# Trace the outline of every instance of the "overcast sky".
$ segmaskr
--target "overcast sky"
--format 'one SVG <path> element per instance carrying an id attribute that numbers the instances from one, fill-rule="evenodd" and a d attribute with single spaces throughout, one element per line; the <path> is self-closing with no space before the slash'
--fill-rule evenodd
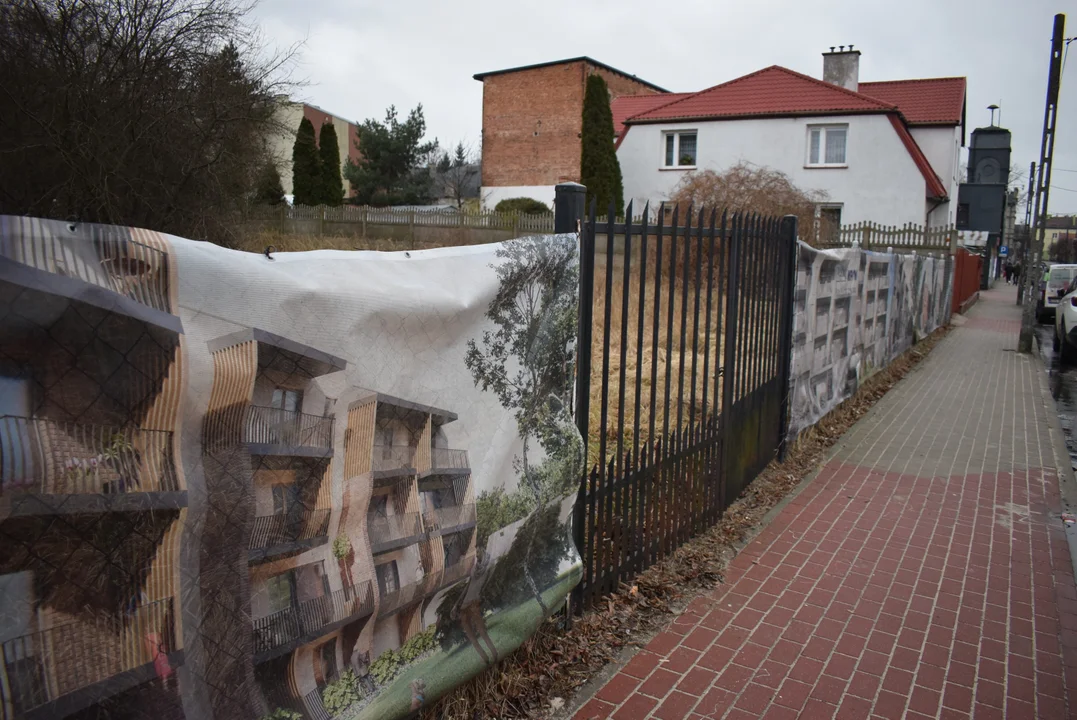
<path id="1" fill-rule="evenodd" d="M 391 103 L 403 113 L 422 102 L 430 138 L 436 136 L 443 146 L 480 140 L 482 87 L 472 76 L 478 72 L 586 55 L 673 91 L 696 91 L 776 63 L 821 78 L 823 53 L 829 46 L 852 43 L 861 51 L 860 80 L 868 81 L 947 76 L 968 77 L 967 129 L 989 124 L 988 104 L 1002 105 L 1002 125 L 1013 131 L 1013 166 L 1023 189 L 1027 187 L 1029 162 L 1039 159 L 1053 14 L 1069 8 L 1066 36 L 1077 37 L 1077 5 L 1046 0 L 907 0 L 899 4 L 848 0 L 721 2 L 710 0 L 574 0 L 524 4 L 502 0 L 406 0 L 395 2 L 363 0 L 263 0 L 254 15 L 268 41 L 281 47 L 302 41 L 295 77 L 308 83 L 296 93 L 301 99 L 348 119 L 382 118 Z M 1050 209 L 1052 213 L 1077 212 L 1077 63 L 1076 59 L 1063 74 Z"/>

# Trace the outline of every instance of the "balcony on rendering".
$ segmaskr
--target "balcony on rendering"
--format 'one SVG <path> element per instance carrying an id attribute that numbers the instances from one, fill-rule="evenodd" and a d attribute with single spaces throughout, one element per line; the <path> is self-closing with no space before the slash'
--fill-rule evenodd
<path id="1" fill-rule="evenodd" d="M 62 717 L 98 702 L 102 699 L 155 679 L 158 653 L 167 657 L 167 665 L 174 668 L 183 662 L 183 651 L 177 649 L 176 617 L 172 597 L 125 610 L 122 616 L 99 616 L 80 618 L 17 636 L 3 642 L 0 663 L 5 681 L 0 684 L 0 719 Z"/>
<path id="2" fill-rule="evenodd" d="M 44 296 L 51 296 L 131 318 L 176 333 L 182 333 L 181 321 L 174 313 L 170 275 L 170 260 L 164 240 L 154 233 L 119 227 L 18 217 L 2 217 L 4 241 L 0 246 L 0 282 L 24 288 L 29 294 L 22 298 L 27 303 L 42 303 Z"/>
<path id="3" fill-rule="evenodd" d="M 174 509 L 184 506 L 185 502 L 173 455 L 173 435 L 171 431 L 67 422 L 41 417 L 6 416 L 0 416 L 0 497 L 11 503 L 13 515 L 131 510 Z"/>
<path id="4" fill-rule="evenodd" d="M 260 454 L 309 455 L 331 452 L 333 443 L 333 417 L 311 414 L 279 407 L 252 406 L 248 407 L 243 440 L 250 446 L 260 449 Z"/>
<path id="5" fill-rule="evenodd" d="M 261 662 L 283 654 L 323 636 L 348 623 L 371 614 L 374 606 L 373 584 L 368 580 L 331 592 L 327 592 L 303 601 L 295 601 L 295 593 L 283 609 L 255 619 L 253 623 L 254 628 L 255 662 Z"/>
<path id="6" fill-rule="evenodd" d="M 373 555 L 379 554 L 417 543 L 425 538 L 425 532 L 423 526 L 421 513 L 416 512 L 391 515 L 368 514 L 367 527 Z"/>
<path id="7" fill-rule="evenodd" d="M 331 508 L 316 508 L 309 510 L 304 509 L 255 517 L 249 544 L 248 558 L 250 562 L 259 562 L 283 555 L 293 553 L 328 542 L 328 532 L 331 513 Z"/>

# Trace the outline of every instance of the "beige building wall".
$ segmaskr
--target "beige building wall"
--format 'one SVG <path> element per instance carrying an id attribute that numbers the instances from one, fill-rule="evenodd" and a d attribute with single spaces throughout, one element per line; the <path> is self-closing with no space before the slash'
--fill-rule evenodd
<path id="1" fill-rule="evenodd" d="M 349 157 L 354 162 L 358 161 L 360 155 L 354 144 L 358 141 L 357 125 L 312 105 L 285 100 L 280 101 L 275 118 L 282 128 L 281 133 L 272 135 L 267 141 L 267 149 L 277 166 L 286 196 L 292 194 L 292 152 L 296 136 L 301 120 L 305 116 L 312 121 L 315 131 L 315 138 L 319 136 L 321 125 L 327 121 L 332 122 L 336 130 L 343 177 L 343 165 Z M 351 195 L 351 185 L 345 177 L 344 181 L 345 195 Z"/>

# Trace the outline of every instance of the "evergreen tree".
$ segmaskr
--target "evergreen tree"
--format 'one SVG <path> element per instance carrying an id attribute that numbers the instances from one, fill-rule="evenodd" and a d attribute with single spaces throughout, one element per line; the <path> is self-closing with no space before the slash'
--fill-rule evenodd
<path id="1" fill-rule="evenodd" d="M 304 117 L 300 124 L 293 149 L 293 186 L 294 204 L 299 205 L 315 205 L 319 203 L 321 195 L 320 189 L 321 183 L 319 158 L 313 125 L 310 120 Z"/>
<path id="2" fill-rule="evenodd" d="M 272 205 L 278 205 L 283 202 L 284 192 L 280 175 L 275 163 L 267 161 L 262 167 L 258 175 L 255 191 L 255 202 L 259 204 Z"/>
<path id="3" fill-rule="evenodd" d="M 357 146 L 362 156 L 358 163 L 347 162 L 344 172 L 354 192 L 354 203 L 377 206 L 426 203 L 431 199 L 433 175 L 431 171 L 433 156 L 437 149 L 437 141 L 423 141 L 426 129 L 422 106 L 418 106 L 401 122 L 394 106 L 389 106 L 383 123 L 370 118 L 359 126 Z"/>
<path id="4" fill-rule="evenodd" d="M 588 205 L 592 198 L 597 199 L 597 214 L 604 214 L 612 201 L 619 215 L 623 209 L 623 188 L 622 177 L 614 145 L 614 131 L 609 91 L 605 82 L 599 75 L 590 75 L 587 80 L 582 119 L 581 183 L 587 187 Z"/>
<path id="5" fill-rule="evenodd" d="M 342 204 L 344 191 L 341 173 L 341 163 L 336 130 L 333 122 L 326 122 L 321 127 L 318 142 L 321 174 L 320 193 L 320 204 L 332 206 L 338 206 Z"/>

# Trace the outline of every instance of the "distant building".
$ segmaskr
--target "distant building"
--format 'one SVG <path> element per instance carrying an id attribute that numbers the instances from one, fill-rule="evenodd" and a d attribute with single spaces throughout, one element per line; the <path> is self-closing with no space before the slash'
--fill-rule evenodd
<path id="1" fill-rule="evenodd" d="M 1046 251 L 1051 245 L 1060 240 L 1065 239 L 1077 239 L 1077 215 L 1060 215 L 1047 218 L 1045 229 L 1044 250 Z"/>
<path id="2" fill-rule="evenodd" d="M 473 77 L 483 82 L 482 197 L 485 208 L 493 208 L 500 200 L 517 197 L 531 197 L 552 207 L 555 184 L 580 179 L 582 115 L 586 81 L 589 75 L 598 74 L 606 81 L 612 99 L 628 96 L 652 95 L 668 92 L 646 81 L 588 57 L 578 57 L 569 59 L 480 73 Z"/>
<path id="3" fill-rule="evenodd" d="M 985 251 L 988 260 L 984 263 L 981 289 L 987 289 L 992 278 L 998 275 L 1001 263 L 1000 248 L 1003 244 L 1003 233 L 1006 221 L 1009 198 L 1008 185 L 1011 149 L 1011 132 L 1005 129 L 994 125 L 975 129 L 970 142 L 967 180 L 960 184 L 958 196 L 957 225 L 958 230 L 970 230 L 987 232 Z"/>
<path id="4" fill-rule="evenodd" d="M 286 98 L 281 98 L 275 119 L 284 129 L 281 134 L 271 136 L 267 142 L 269 151 L 277 166 L 285 193 L 289 196 L 293 195 L 292 180 L 292 154 L 296 133 L 303 117 L 309 119 L 314 126 L 316 139 L 319 134 L 321 126 L 327 122 L 332 122 L 335 126 L 342 166 L 349 159 L 356 163 L 361 156 L 357 146 L 358 138 L 358 125 L 310 104 L 292 101 Z M 352 193 L 350 184 L 345 177 L 344 184 L 346 197 Z"/>
<path id="5" fill-rule="evenodd" d="M 872 221 L 884 224 L 951 225 L 955 220 L 960 156 L 964 141 L 966 79 L 953 77 L 866 83 L 859 80 L 859 52 L 850 48 L 824 53 L 822 80 L 775 65 L 695 93 L 671 93 L 585 57 L 476 75 L 484 84 L 483 135 L 483 192 L 494 198 L 522 195 L 549 202 L 556 182 L 578 181 L 583 87 L 587 73 L 601 73 L 610 85 L 615 137 L 626 201 L 653 203 L 670 199 L 679 181 L 695 170 L 722 171 L 743 161 L 783 172 L 800 188 L 825 192 L 829 199 L 818 208 L 839 224 Z"/>

